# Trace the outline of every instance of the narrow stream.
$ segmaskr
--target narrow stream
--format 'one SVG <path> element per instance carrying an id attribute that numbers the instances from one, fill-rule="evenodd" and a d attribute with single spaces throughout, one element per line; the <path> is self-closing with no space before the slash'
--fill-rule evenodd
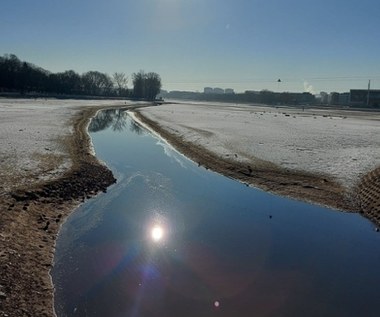
<path id="1" fill-rule="evenodd" d="M 97 156 L 111 168 L 118 181 L 108 192 L 86 202 L 71 215 L 63 226 L 58 239 L 54 268 L 52 272 L 55 289 L 55 305 L 58 317 L 67 316 L 166 316 L 259 316 L 320 317 L 379 316 L 380 272 L 380 234 L 375 232 L 372 224 L 357 214 L 348 214 L 280 197 L 251 188 L 198 166 L 178 153 L 157 137 L 152 135 L 120 110 L 101 111 L 93 120 L 89 128 Z"/>

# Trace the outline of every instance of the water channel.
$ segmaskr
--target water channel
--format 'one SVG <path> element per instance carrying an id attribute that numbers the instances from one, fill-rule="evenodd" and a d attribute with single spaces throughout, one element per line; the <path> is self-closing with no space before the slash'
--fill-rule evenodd
<path id="1" fill-rule="evenodd" d="M 249 187 L 200 167 L 177 152 L 159 138 L 151 134 L 122 111 L 109 110 L 98 113 L 89 128 L 97 156 L 111 168 L 118 181 L 107 192 L 87 201 L 74 212 L 63 226 L 58 239 L 54 267 L 52 274 L 55 287 L 55 306 L 58 317 L 67 316 L 241 316 L 317 316 L 379 316 L 380 272 L 380 234 L 376 233 L 372 224 L 357 214 L 349 214 L 277 196 Z"/>

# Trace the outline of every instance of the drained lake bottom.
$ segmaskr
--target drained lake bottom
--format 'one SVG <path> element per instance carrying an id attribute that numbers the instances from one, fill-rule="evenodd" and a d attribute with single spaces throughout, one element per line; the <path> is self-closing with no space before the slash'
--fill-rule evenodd
<path id="1" fill-rule="evenodd" d="M 89 129 L 96 154 L 113 172 L 118 181 L 107 192 L 87 201 L 73 213 L 62 227 L 58 240 L 52 274 L 55 287 L 55 308 L 58 316 L 300 316 L 378 316 L 378 295 L 380 291 L 380 236 L 369 221 L 357 214 L 345 213 L 269 194 L 200 167 L 180 154 L 158 137 L 151 134 L 121 110 L 106 110 L 99 113 L 91 122 Z"/>

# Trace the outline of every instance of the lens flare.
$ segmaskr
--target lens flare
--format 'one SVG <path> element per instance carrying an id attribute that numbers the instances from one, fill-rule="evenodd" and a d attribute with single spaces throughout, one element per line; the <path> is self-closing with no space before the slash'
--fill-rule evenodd
<path id="1" fill-rule="evenodd" d="M 162 227 L 158 226 L 154 226 L 151 231 L 151 237 L 154 242 L 158 242 L 162 239 L 164 235 L 164 231 Z"/>

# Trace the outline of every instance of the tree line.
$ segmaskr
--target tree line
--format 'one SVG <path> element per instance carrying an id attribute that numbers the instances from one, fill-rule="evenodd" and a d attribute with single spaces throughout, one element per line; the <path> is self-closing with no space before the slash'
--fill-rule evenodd
<path id="1" fill-rule="evenodd" d="M 315 96 L 307 92 L 300 93 L 282 92 L 275 92 L 267 90 L 262 90 L 260 91 L 245 91 L 244 93 L 222 94 L 218 94 L 198 92 L 179 91 L 161 92 L 160 96 L 164 98 L 181 99 L 205 101 L 229 102 L 234 103 L 254 103 L 272 105 L 293 105 L 314 104 L 316 101 Z"/>
<path id="2" fill-rule="evenodd" d="M 78 74 L 73 70 L 55 73 L 49 71 L 30 63 L 20 60 L 15 54 L 6 55 L 0 57 L 0 92 L 17 92 L 22 94 L 33 93 L 68 95 L 82 95 L 112 97 L 120 97 L 140 99 L 154 100 L 161 89 L 161 77 L 156 73 L 152 72 L 146 73 L 142 71 L 132 74 L 132 79 L 133 89 L 128 89 L 128 78 L 126 74 L 122 72 L 117 72 L 110 76 L 108 74 L 97 71 L 89 71 L 82 74 Z"/>

